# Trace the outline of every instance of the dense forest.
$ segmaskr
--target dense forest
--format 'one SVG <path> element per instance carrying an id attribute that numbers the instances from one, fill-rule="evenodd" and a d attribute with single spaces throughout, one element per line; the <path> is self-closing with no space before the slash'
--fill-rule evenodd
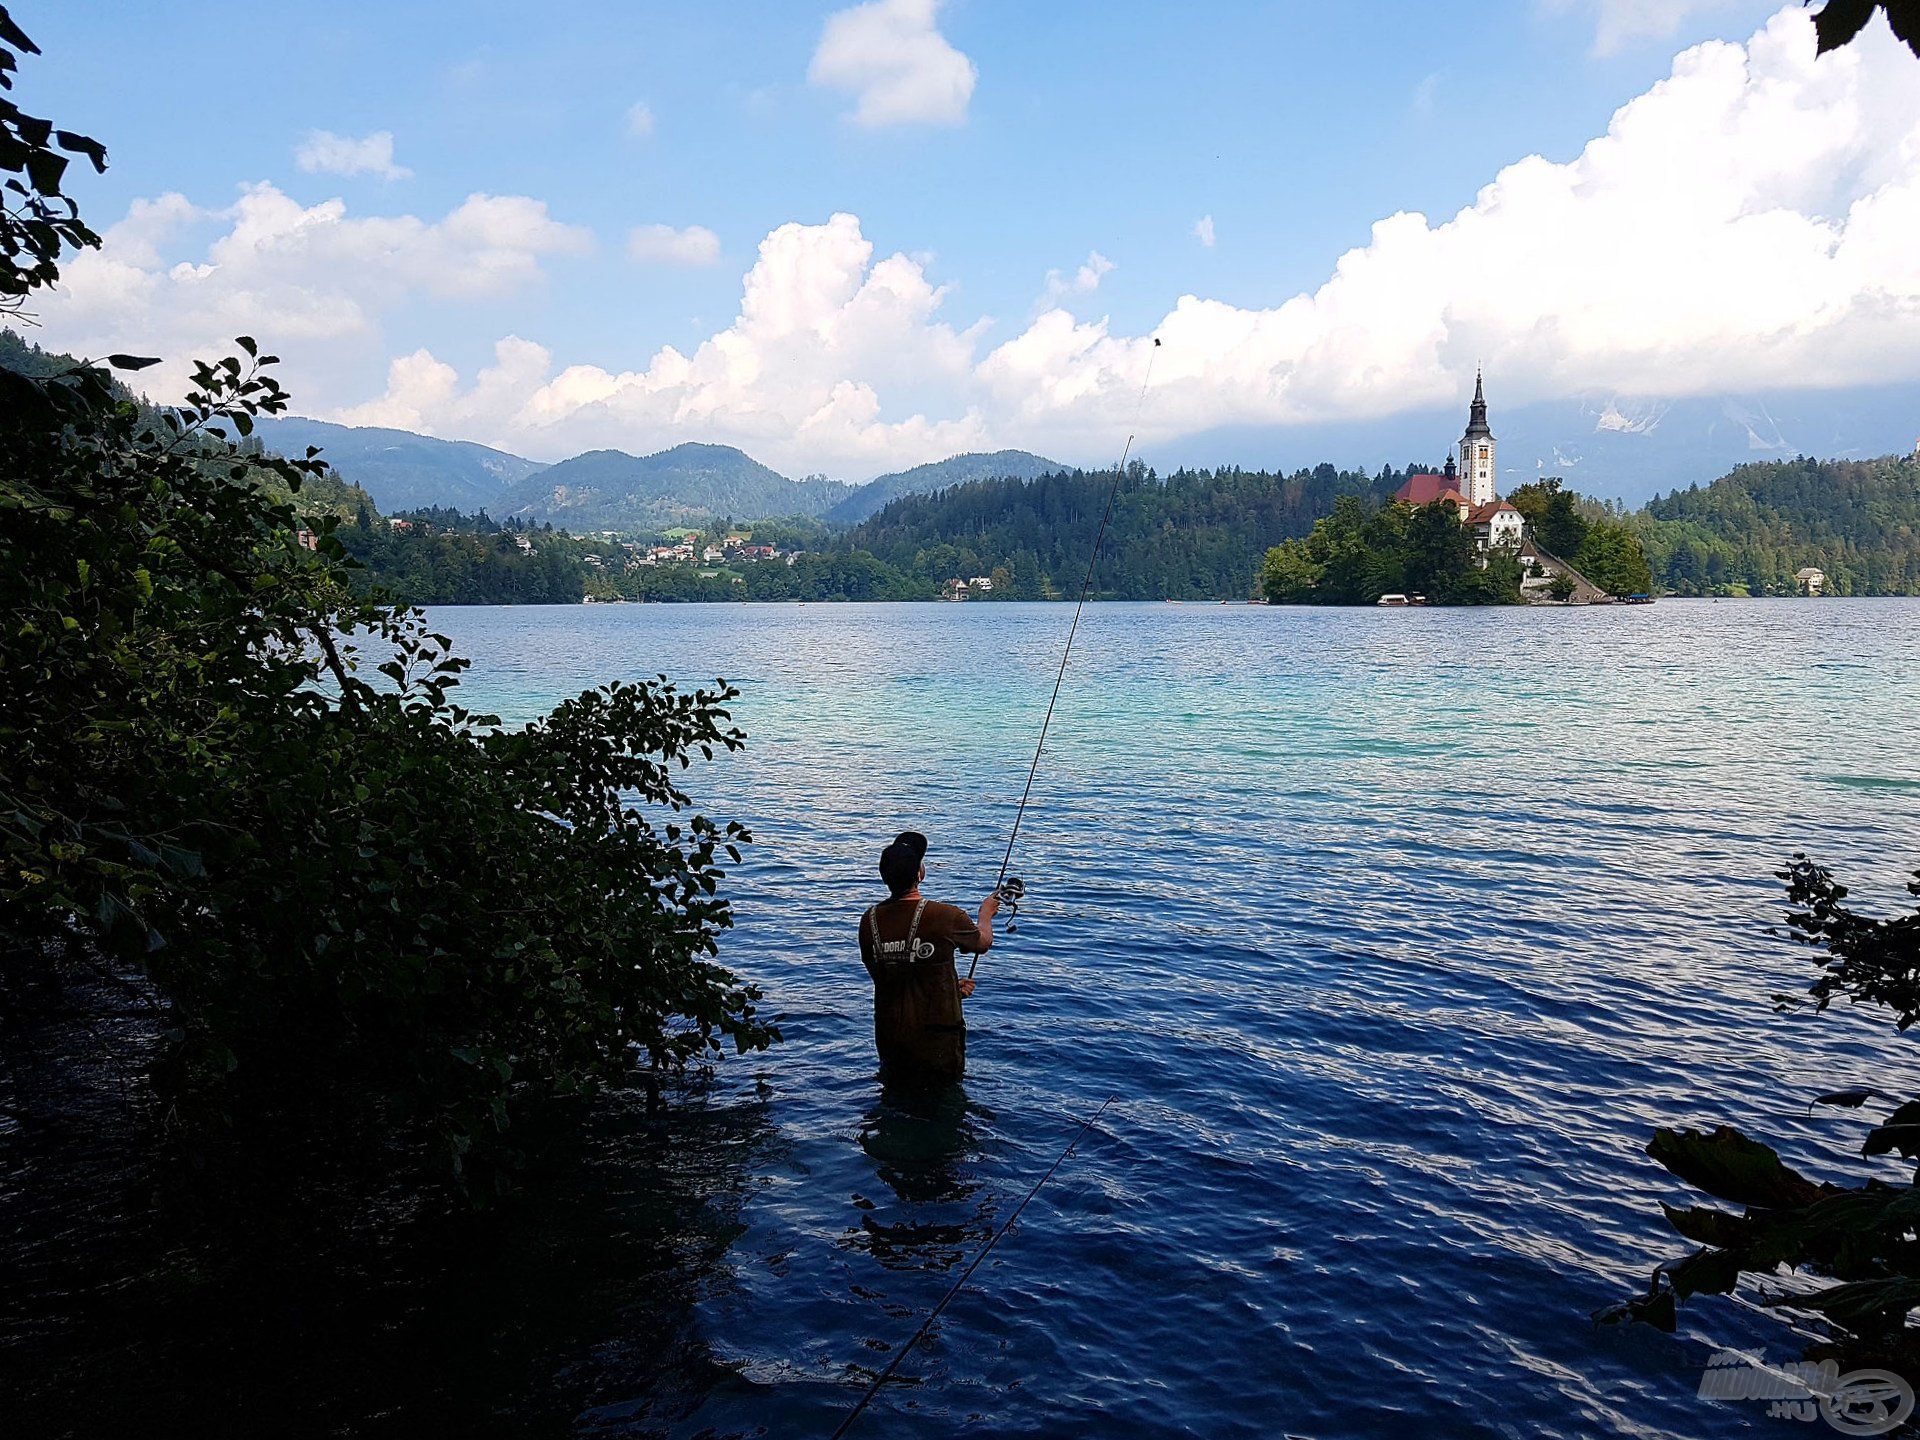
<path id="1" fill-rule="evenodd" d="M 749 522 L 757 540 L 800 554 L 769 562 L 631 567 L 629 553 L 613 542 L 450 511 L 408 512 L 405 530 L 380 519 L 357 490 L 339 484 L 303 493 L 302 501 L 354 519 L 339 532 L 349 552 L 366 567 L 362 580 L 417 604 L 581 600 L 931 600 L 951 580 L 989 579 L 975 599 L 1046 599 L 1077 594 L 1105 505 L 1112 473 L 1057 472 L 1035 478 L 973 481 L 936 494 L 905 496 L 849 531 L 808 518 Z M 1819 567 L 1834 594 L 1920 594 L 1920 459 L 1895 457 L 1869 461 L 1792 461 L 1745 466 L 1710 485 L 1664 496 L 1633 513 L 1580 496 L 1552 478 L 1517 487 L 1509 496 L 1545 547 L 1612 594 L 1779 595 L 1796 593 L 1799 568 Z M 1324 466 L 1287 475 L 1229 469 L 1176 472 L 1163 480 L 1139 465 L 1124 475 L 1092 584 L 1095 596 L 1120 599 L 1225 599 L 1279 588 L 1300 600 L 1317 567 L 1332 563 L 1336 576 L 1317 599 L 1409 589 L 1470 603 L 1512 599 L 1506 579 L 1455 577 L 1458 557 L 1414 553 L 1405 521 L 1373 520 L 1406 473 L 1389 467 L 1374 475 Z M 738 528 L 730 518 L 694 532 L 704 545 Z M 1349 521 L 1309 539 L 1345 498 Z M 1277 573 L 1262 558 L 1290 541 Z"/>
<path id="2" fill-rule="evenodd" d="M 1287 540 L 1267 551 L 1260 582 L 1266 599 L 1273 604 L 1369 605 L 1390 593 L 1420 596 L 1438 605 L 1521 604 L 1523 575 L 1514 554 L 1497 550 L 1481 567 L 1469 528 L 1461 523 L 1456 505 L 1446 500 L 1418 506 L 1392 502 L 1370 508 L 1356 496 L 1342 496 L 1329 516 L 1315 523 L 1308 537 Z"/>
<path id="3" fill-rule="evenodd" d="M 1662 588 L 1681 595 L 1795 594 L 1797 570 L 1809 566 L 1824 571 L 1829 592 L 1845 595 L 1920 595 L 1920 455 L 1823 462 L 1807 458 L 1745 465 L 1713 483 L 1658 497 L 1626 520 L 1641 538 Z"/>
<path id="4" fill-rule="evenodd" d="M 589 571 L 585 556 L 618 548 L 582 541 L 552 529 L 495 524 L 484 512 L 474 518 L 446 509 L 412 512 L 386 523 L 364 507 L 351 523 L 334 532 L 349 556 L 363 568 L 352 573 L 357 591 L 381 590 L 411 604 L 579 603 Z"/>
<path id="5" fill-rule="evenodd" d="M 1289 475 L 1234 469 L 1176 471 L 1163 479 L 1137 464 L 1124 475 L 1093 577 L 1092 593 L 1099 598 L 1144 600 L 1244 598 L 1251 594 L 1263 554 L 1276 542 L 1306 535 L 1343 495 L 1376 505 L 1401 484 L 1405 474 L 1388 466 L 1375 475 L 1323 465 Z M 901 498 L 847 534 L 843 542 L 931 586 L 956 578 L 990 577 L 995 598 L 1032 599 L 1077 595 L 1107 501 L 1113 475 L 1075 471 L 1022 480 L 985 480 L 931 495 Z"/>
<path id="6" fill-rule="evenodd" d="M 410 512 L 385 523 L 367 507 L 338 532 L 348 551 L 365 566 L 363 581 L 414 603 L 504 603 L 590 599 L 652 601 L 911 600 L 936 598 L 948 580 L 985 577 L 993 583 L 978 598 L 1043 599 L 1078 593 L 1114 476 L 1060 471 L 1036 478 L 975 481 L 934 495 L 905 496 L 853 530 L 838 532 L 808 518 L 750 522 L 755 541 L 802 553 L 745 563 L 633 565 L 627 550 L 611 542 L 446 510 Z M 1276 540 L 1306 534 L 1343 494 L 1375 505 L 1405 478 L 1391 467 L 1371 476 L 1325 466 L 1289 475 L 1234 470 L 1177 472 L 1163 480 L 1137 465 L 1123 477 L 1093 582 L 1096 596 L 1124 599 L 1241 598 L 1251 594 L 1262 552 Z M 704 546 L 736 528 L 730 519 L 691 533 Z"/>

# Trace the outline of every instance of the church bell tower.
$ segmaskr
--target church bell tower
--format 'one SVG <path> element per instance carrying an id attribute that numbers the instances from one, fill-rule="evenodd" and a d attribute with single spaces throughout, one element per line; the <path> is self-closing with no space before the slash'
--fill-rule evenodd
<path id="1" fill-rule="evenodd" d="M 1492 502 L 1496 497 L 1495 442 L 1489 428 L 1481 375 L 1477 371 L 1475 393 L 1471 404 L 1469 423 L 1459 445 L 1459 468 L 1462 487 L 1469 503 L 1476 505 Z"/>

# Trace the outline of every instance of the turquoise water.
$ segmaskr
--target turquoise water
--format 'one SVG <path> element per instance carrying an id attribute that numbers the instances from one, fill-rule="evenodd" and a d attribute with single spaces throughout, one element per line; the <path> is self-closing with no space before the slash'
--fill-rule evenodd
<path id="1" fill-rule="evenodd" d="M 1890 905 L 1919 854 L 1920 602 L 1677 602 L 1620 610 L 1339 612 L 1189 605 L 1102 605 L 1089 609 L 1017 855 L 1030 895 L 1018 929 L 982 963 L 964 1092 L 926 1103 L 883 1096 L 873 1074 L 867 988 L 852 942 L 880 843 L 908 825 L 931 835 L 929 893 L 972 906 L 992 882 L 1070 612 L 1039 605 L 451 609 L 433 617 L 476 661 L 465 698 L 516 721 L 597 680 L 655 674 L 733 680 L 749 749 L 693 776 L 703 806 L 754 829 L 725 959 L 764 982 L 788 1038 L 680 1099 L 688 1171 L 711 1164 L 725 1191 L 686 1209 L 675 1280 L 582 1279 L 589 1295 L 525 1371 L 502 1379 L 521 1417 L 592 1433 L 824 1436 L 1090 1112 L 1114 1102 L 852 1433 L 881 1435 L 1716 1435 L 1778 1430 L 1757 1405 L 1696 1398 L 1702 1365 L 1718 1343 L 1795 1354 L 1780 1322 L 1733 1301 L 1690 1306 L 1678 1337 L 1588 1323 L 1681 1246 L 1656 1204 L 1685 1197 L 1640 1151 L 1655 1124 L 1731 1121 L 1772 1140 L 1817 1174 L 1842 1162 L 1859 1122 L 1807 1116 L 1806 1096 L 1847 1083 L 1913 1083 L 1910 1045 L 1862 1015 L 1774 1016 L 1767 996 L 1805 985 L 1807 957 L 1764 933 L 1782 908 L 1774 870 L 1801 848 L 1842 870 L 1863 902 Z"/>

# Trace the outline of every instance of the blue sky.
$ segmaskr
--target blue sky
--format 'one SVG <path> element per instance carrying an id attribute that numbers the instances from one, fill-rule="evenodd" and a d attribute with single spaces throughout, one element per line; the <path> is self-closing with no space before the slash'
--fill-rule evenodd
<path id="1" fill-rule="evenodd" d="M 166 224 L 126 227 L 108 248 L 131 269 L 73 275 L 75 297 L 45 314 L 47 340 L 157 351 L 210 344 L 245 321 L 289 360 L 288 381 L 313 412 L 461 434 L 546 457 L 601 442 L 639 450 L 681 438 L 730 439 L 782 466 L 856 476 L 976 443 L 1090 450 L 1133 385 L 1145 338 L 1190 294 L 1231 310 L 1187 336 L 1161 430 L 1300 421 L 1319 406 L 1392 409 L 1397 384 L 1370 358 L 1337 384 L 1325 348 L 1249 346 L 1246 321 L 1320 289 L 1378 221 L 1411 210 L 1439 227 L 1524 156 L 1571 165 L 1618 111 L 1675 73 L 1677 53 L 1716 37 L 1744 46 L 1779 6 L 1559 0 L 1479 5 L 1023 4 L 992 0 L 883 0 L 873 6 L 571 4 L 538 15 L 507 4 L 260 7 L 229 31 L 148 6 L 19 4 L 14 13 L 47 53 L 22 73 L 21 102 L 107 143 L 113 168 L 77 189 L 96 226 L 173 193 Z M 766 236 L 799 225 L 782 296 L 820 266 L 852 284 L 896 252 L 911 266 L 897 315 L 867 333 L 832 305 L 708 355 L 727 380 L 674 379 L 662 348 L 693 358 L 741 312 L 743 279 Z M 1400 387 L 1428 402 L 1471 381 L 1468 341 L 1531 397 L 1619 381 L 1620 364 L 1535 356 L 1502 324 L 1448 332 Z M 1858 60 L 1778 60 L 1804 91 L 1795 128 L 1860 105 L 1918 125 L 1891 41 L 1874 35 Z M 1857 176 L 1852 190 L 1815 193 L 1802 174 L 1757 176 L 1733 220 L 1771 206 L 1828 226 L 1864 197 L 1917 178 L 1853 133 L 1819 163 Z M 473 390 L 507 336 L 546 353 L 545 383 L 574 366 L 592 371 L 569 391 L 539 388 L 527 356 L 483 398 Z M 231 244 L 242 187 L 266 185 L 286 213 L 241 262 Z M 1752 97 L 1729 81 L 1702 103 L 1755 149 Z M 1053 308 L 1068 317 L 1033 357 L 993 356 Z M 1693 355 L 1647 389 L 1700 390 L 1713 358 Z M 526 208 L 446 223 L 473 194 L 523 198 Z M 1913 276 L 1896 257 L 1872 285 L 1908 304 Z M 343 173 L 342 157 L 382 158 L 391 136 L 390 173 Z M 389 363 L 424 352 L 411 382 L 390 385 Z M 651 225 L 682 232 L 633 247 L 631 231 Z M 1785 52 L 1802 17 L 1775 20 Z"/>

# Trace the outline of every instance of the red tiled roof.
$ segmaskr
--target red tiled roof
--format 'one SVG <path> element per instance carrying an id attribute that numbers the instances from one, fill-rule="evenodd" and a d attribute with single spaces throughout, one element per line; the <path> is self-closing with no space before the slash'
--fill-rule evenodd
<path id="1" fill-rule="evenodd" d="M 1425 472 L 1412 474 L 1394 494 L 1393 498 L 1397 501 L 1414 505 L 1424 505 L 1443 498 L 1463 499 L 1454 485 L 1442 474 Z"/>

